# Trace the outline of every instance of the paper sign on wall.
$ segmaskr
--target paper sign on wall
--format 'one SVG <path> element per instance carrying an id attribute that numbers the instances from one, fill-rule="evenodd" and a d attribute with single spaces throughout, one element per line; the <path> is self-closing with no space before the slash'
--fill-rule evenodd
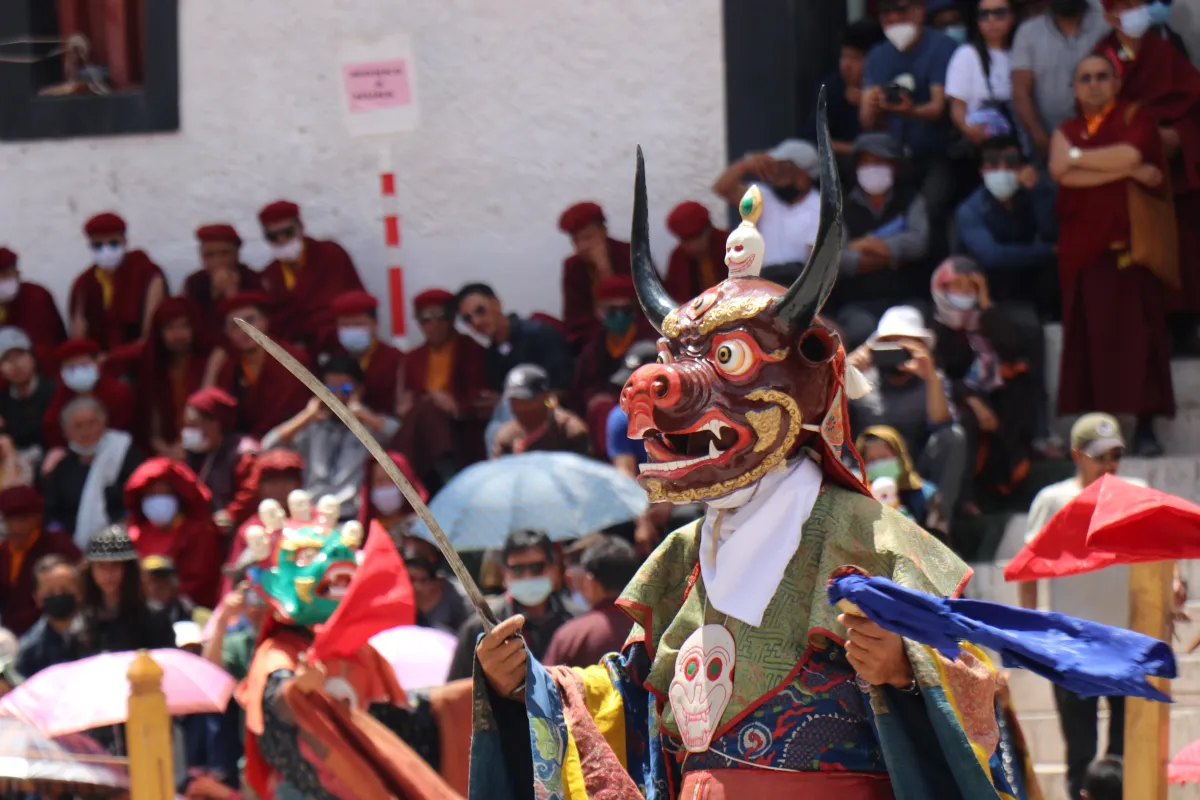
<path id="1" fill-rule="evenodd" d="M 390 135 L 414 130 L 419 122 L 414 53 L 409 36 L 404 33 L 395 33 L 382 36 L 344 41 L 339 53 L 343 115 L 349 132 L 355 136 Z"/>

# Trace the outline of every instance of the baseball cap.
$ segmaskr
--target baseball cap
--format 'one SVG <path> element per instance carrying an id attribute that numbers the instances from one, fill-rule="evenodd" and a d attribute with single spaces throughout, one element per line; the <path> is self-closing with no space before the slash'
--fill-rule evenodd
<path id="1" fill-rule="evenodd" d="M 142 560 L 142 568 L 145 572 L 152 573 L 171 573 L 175 572 L 175 565 L 173 561 L 170 557 L 163 555 L 151 555 Z"/>
<path id="2" fill-rule="evenodd" d="M 642 341 L 631 345 L 625 355 L 620 368 L 614 372 L 610 379 L 611 383 L 622 388 L 635 371 L 644 365 L 656 362 L 658 357 L 658 350 L 656 342 Z"/>
<path id="3" fill-rule="evenodd" d="M 816 149 L 811 143 L 797 139 L 786 139 L 766 154 L 775 161 L 789 161 L 799 168 L 807 172 L 815 178 L 818 174 L 818 153 Z"/>
<path id="4" fill-rule="evenodd" d="M 867 153 L 882 158 L 894 161 L 900 158 L 901 152 L 894 138 L 886 132 L 869 132 L 858 135 L 853 144 L 853 154 L 857 156 L 863 153 Z"/>
<path id="5" fill-rule="evenodd" d="M 512 368 L 506 377 L 504 392 L 505 397 L 511 399 L 528 400 L 550 391 L 549 379 L 546 371 L 539 366 L 531 364 L 522 364 Z"/>
<path id="6" fill-rule="evenodd" d="M 1082 416 L 1073 424 L 1070 435 L 1070 445 L 1073 450 L 1080 450 L 1086 455 L 1094 458 L 1118 448 L 1124 448 L 1125 444 L 1118 420 L 1110 414 L 1094 412 Z"/>
<path id="7" fill-rule="evenodd" d="M 21 328 L 13 326 L 0 327 L 0 358 L 3 358 L 10 350 L 19 350 L 32 351 L 32 344 L 30 338 Z"/>

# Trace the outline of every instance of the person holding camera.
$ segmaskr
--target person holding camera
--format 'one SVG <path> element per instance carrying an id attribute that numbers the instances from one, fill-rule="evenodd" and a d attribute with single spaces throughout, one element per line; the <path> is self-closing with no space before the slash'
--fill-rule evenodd
<path id="1" fill-rule="evenodd" d="M 964 477 L 968 472 L 966 434 L 957 423 L 946 379 L 937 368 L 933 357 L 934 335 L 925 325 L 921 312 L 910 306 L 897 306 L 886 310 L 868 341 L 847 356 L 847 363 L 863 372 L 873 387 L 870 393 L 849 403 L 851 430 L 860 431 L 873 426 L 888 426 L 898 431 L 912 452 L 917 453 L 916 466 L 919 473 L 930 477 L 941 491 L 947 515 L 952 515 L 962 491 Z"/>

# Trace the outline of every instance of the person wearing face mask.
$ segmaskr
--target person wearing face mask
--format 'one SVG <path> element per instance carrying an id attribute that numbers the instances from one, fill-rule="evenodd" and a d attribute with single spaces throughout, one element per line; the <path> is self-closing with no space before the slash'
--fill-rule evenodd
<path id="1" fill-rule="evenodd" d="M 313 355 L 333 337 L 335 330 L 334 318 L 330 308 L 330 299 L 344 292 L 364 289 L 359 275 L 347 252 L 336 242 L 309 237 L 301 220 L 299 205 L 281 199 L 262 208 L 258 216 L 274 260 L 265 267 L 262 274 L 264 289 L 270 298 L 274 309 L 272 323 L 276 334 L 304 348 Z"/>
<path id="2" fill-rule="evenodd" d="M 571 238 L 573 254 L 563 261 L 562 278 L 563 305 L 562 312 L 566 338 L 573 350 L 582 347 L 599 326 L 594 314 L 593 290 L 599 282 L 614 275 L 630 274 L 630 250 L 627 242 L 617 240 L 609 236 L 604 213 L 598 204 L 588 201 L 574 204 L 563 211 L 558 220 L 559 230 Z"/>
<path id="3" fill-rule="evenodd" d="M 513 418 L 499 427 L 493 440 L 491 456 L 495 458 L 508 454 L 539 451 L 573 452 L 584 455 L 588 454 L 591 438 L 587 424 L 577 415 L 561 407 L 555 394 L 551 391 L 546 371 L 535 365 L 519 365 L 511 371 L 506 379 L 504 399 L 512 410 Z"/>
<path id="4" fill-rule="evenodd" d="M 136 366 L 135 436 L 140 447 L 155 454 L 182 460 L 185 454 L 180 439 L 186 398 L 201 387 L 212 347 L 198 309 L 188 298 L 170 297 L 163 301 L 153 315 L 147 339 L 141 350 Z"/>
<path id="5" fill-rule="evenodd" d="M 85 628 L 81 613 L 83 602 L 81 574 L 77 566 L 78 556 L 72 557 L 53 554 L 41 557 L 32 566 L 35 584 L 35 600 L 40 616 L 32 626 L 21 636 L 15 666 L 19 674 L 26 678 L 57 664 L 77 660 L 87 655 Z"/>
<path id="6" fill-rule="evenodd" d="M 66 329 L 61 315 L 51 293 L 43 285 L 23 280 L 18 265 L 18 254 L 6 247 L 0 246 L 0 326 L 11 326 L 22 329 L 31 341 L 34 351 L 43 362 L 52 357 L 53 352 L 66 338 Z"/>
<path id="7" fill-rule="evenodd" d="M 968 37 L 968 31 L 963 11 L 957 0 L 926 0 L 925 7 L 925 16 L 928 27 L 943 33 L 959 45 L 965 44 Z"/>
<path id="8" fill-rule="evenodd" d="M 1039 324 L 1025 325 L 1003 308 L 993 304 L 987 278 L 977 263 L 958 255 L 947 260 L 936 269 L 930 282 L 934 309 L 932 329 L 936 337 L 934 353 L 950 383 L 975 468 L 975 480 L 964 487 L 963 502 L 970 502 L 972 485 L 987 492 L 1009 495 L 1027 476 L 1044 393 L 1032 344 L 1044 336 Z"/>
<path id="9" fill-rule="evenodd" d="M 92 258 L 91 265 L 76 278 L 71 288 L 68 305 L 71 338 L 95 340 L 106 351 L 143 339 L 155 309 L 168 293 L 165 277 L 160 267 L 142 250 L 128 250 L 125 220 L 113 213 L 102 213 L 89 219 L 84 227 Z"/>
<path id="10" fill-rule="evenodd" d="M 750 187 L 749 175 L 756 179 L 762 195 L 762 212 L 756 227 L 766 243 L 763 278 L 790 285 L 807 259 L 815 240 L 819 219 L 820 203 L 819 192 L 813 189 L 819 175 L 817 151 L 811 143 L 797 139 L 787 139 L 769 151 L 752 153 L 735 162 L 718 178 L 713 187 L 714 193 L 736 207 Z"/>
<path id="11" fill-rule="evenodd" d="M 383 469 L 372 457 L 368 456 L 363 470 L 366 477 L 360 491 L 358 519 L 364 530 L 369 530 L 371 521 L 377 521 L 391 536 L 398 548 L 402 548 L 414 513 L 401 491 L 391 480 Z M 406 457 L 399 453 L 389 451 L 388 455 L 425 503 L 429 500 L 430 494 Z"/>
<path id="12" fill-rule="evenodd" d="M 1001 302 L 1015 301 L 1034 305 L 1041 316 L 1052 318 L 1059 313 L 1057 270 L 1055 255 L 1058 229 L 1054 208 L 1056 194 L 1053 184 L 1023 159 L 1015 137 L 1001 134 L 982 142 L 980 170 L 984 184 L 960 204 L 955 213 L 956 229 L 961 249 L 981 266 L 987 275 L 994 299 Z"/>
<path id="13" fill-rule="evenodd" d="M 236 434 L 237 400 L 218 387 L 205 387 L 189 396 L 184 409 L 181 443 L 186 455 L 185 462 L 211 492 L 214 520 L 227 536 L 253 513 L 256 500 L 249 483 L 259 448 L 258 441 Z"/>
<path id="14" fill-rule="evenodd" d="M 44 523 L 44 506 L 42 497 L 32 486 L 15 486 L 0 490 L 0 515 L 4 520 L 5 538 L 0 544 L 0 606 L 3 610 L 5 627 L 20 636 L 33 626 L 40 614 L 36 596 L 36 564 L 46 556 L 58 556 L 73 562 L 82 557 L 79 550 L 68 535 L 59 531 L 46 530 Z"/>
<path id="15" fill-rule="evenodd" d="M 924 268 L 929 247 L 930 223 L 926 200 L 900 169 L 901 161 L 899 148 L 887 133 L 863 133 L 855 142 L 856 185 L 849 193 L 843 206 L 843 227 L 846 244 L 841 253 L 841 273 L 828 307 L 843 332 L 847 346 L 853 348 L 864 342 L 874 329 L 880 315 L 900 298 L 919 299 L 924 293 L 927 272 Z"/>
<path id="16" fill-rule="evenodd" d="M 1096 49 L 1115 64 L 1120 76 L 1119 100 L 1136 104 L 1147 112 L 1157 125 L 1168 167 L 1170 187 L 1173 192 L 1179 243 L 1179 267 L 1181 291 L 1170 293 L 1167 310 L 1175 315 L 1171 322 L 1177 351 L 1200 352 L 1200 333 L 1196 330 L 1200 319 L 1200 71 L 1154 27 L 1154 14 L 1144 0 L 1104 0 L 1105 18 L 1113 27 L 1113 32 L 1098 44 Z"/>
<path id="17" fill-rule="evenodd" d="M 139 466 L 126 483 L 123 500 L 129 518 L 128 533 L 139 557 L 166 556 L 174 563 L 182 594 L 202 607 L 213 608 L 217 600 L 222 548 L 219 532 L 212 518 L 209 491 L 186 465 L 156 456 Z"/>
<path id="18" fill-rule="evenodd" d="M 33 463 L 39 462 L 44 452 L 42 422 L 55 394 L 56 384 L 53 378 L 42 373 L 30 339 L 20 328 L 8 326 L 0 328 L 0 376 L 7 386 L 0 390 L 0 419 L 4 419 L 4 429 L 12 439 L 15 447 Z"/>
<path id="19" fill-rule="evenodd" d="M 59 419 L 65 406 L 77 397 L 92 397 L 105 408 L 109 428 L 124 431 L 132 430 L 134 422 L 135 397 L 132 389 L 120 380 L 100 371 L 100 347 L 93 341 L 72 339 L 64 343 L 55 353 L 59 365 L 60 382 L 42 419 L 42 437 L 45 448 L 61 448 L 66 444 Z"/>
<path id="20" fill-rule="evenodd" d="M 211 338 L 216 339 L 223 331 L 223 320 L 218 310 L 221 301 L 240 292 L 262 290 L 262 274 L 241 262 L 240 252 L 243 241 L 233 225 L 221 223 L 201 226 L 195 230 L 202 267 L 190 274 L 185 281 L 182 294 L 199 309 L 202 323 Z"/>
<path id="21" fill-rule="evenodd" d="M 573 356 L 562 333 L 546 320 L 536 317 L 522 318 L 514 313 L 505 314 L 501 300 L 489 283 L 468 283 L 457 292 L 455 306 L 461 319 L 477 334 L 488 341 L 484 364 L 489 391 L 497 394 L 502 391 L 505 377 L 512 368 L 521 363 L 536 363 L 546 370 L 555 389 L 566 389 L 570 382 L 573 370 Z"/>
<path id="22" fill-rule="evenodd" d="M 335 319 L 338 347 L 358 360 L 364 375 L 362 403 L 369 408 L 379 413 L 393 413 L 397 405 L 399 387 L 403 384 L 404 352 L 379 339 L 378 299 L 363 290 L 352 290 L 338 295 L 333 300 L 331 308 Z"/>
<path id="23" fill-rule="evenodd" d="M 895 482 L 900 503 L 909 516 L 927 530 L 940 531 L 946 529 L 946 514 L 942 498 L 935 484 L 919 474 L 913 462 L 903 436 L 894 428 L 884 425 L 874 425 L 863 430 L 856 441 L 856 446 L 864 461 L 866 481 L 871 482 L 887 477 Z"/>
<path id="24" fill-rule="evenodd" d="M 192 621 L 197 607 L 194 601 L 182 591 L 178 570 L 172 558 L 167 555 L 154 554 L 141 560 L 144 588 L 148 605 L 153 609 L 163 614 L 176 626 L 182 623 L 186 626 L 195 625 Z M 195 654 L 199 654 L 200 639 L 194 642 Z M 195 633 L 199 634 L 198 625 Z"/>
<path id="25" fill-rule="evenodd" d="M 1076 65 L 1110 30 L 1100 10 L 1087 0 L 1049 0 L 1049 13 L 1030 18 L 1018 28 L 1013 43 L 1011 57 L 1013 107 L 1018 121 L 1028 136 L 1038 163 L 1044 165 L 1048 154 L 1051 135 L 1058 126 L 1076 113 L 1072 81 Z"/>
<path id="26" fill-rule="evenodd" d="M 544 664 L 584 668 L 599 663 L 607 653 L 619 652 L 629 636 L 633 620 L 614 603 L 641 566 L 641 560 L 632 546 L 620 537 L 602 534 L 584 550 L 580 564 L 581 572 L 577 595 L 588 611 L 581 616 L 566 622 L 554 634 L 546 651 Z"/>
<path id="27" fill-rule="evenodd" d="M 628 276 L 614 276 L 597 285 L 595 290 L 597 315 L 602 321 L 603 333 L 597 334 L 585 347 L 577 360 L 572 389 L 573 400 L 584 412 L 587 425 L 592 434 L 592 452 L 598 457 L 607 457 L 606 427 L 609 414 L 619 400 L 619 391 L 611 383 L 611 375 L 621 367 L 631 346 L 640 341 L 654 341 L 658 336 L 645 322 L 645 318 L 638 307 L 632 278 Z"/>
<path id="28" fill-rule="evenodd" d="M 539 531 L 517 530 L 509 534 L 502 549 L 505 595 L 488 601 L 497 619 L 506 619 L 518 613 L 526 617 L 521 634 L 530 653 L 539 660 L 543 658 L 553 636 L 572 616 L 554 589 L 552 574 L 555 562 L 554 548 L 545 534 Z M 451 662 L 448 681 L 472 677 L 476 646 L 483 627 L 478 617 L 473 617 L 458 630 L 458 644 Z"/>
<path id="29" fill-rule="evenodd" d="M 59 451 L 51 466 L 43 465 L 43 488 L 45 495 L 47 528 L 71 533 L 81 549 L 89 534 L 109 523 L 122 520 L 126 514 L 123 499 L 123 486 L 144 458 L 127 433 L 108 429 L 105 408 L 93 397 L 78 397 L 66 405 L 61 414 L 61 425 L 68 445 L 66 450 Z M 45 464 L 52 464 L 49 455 Z"/>

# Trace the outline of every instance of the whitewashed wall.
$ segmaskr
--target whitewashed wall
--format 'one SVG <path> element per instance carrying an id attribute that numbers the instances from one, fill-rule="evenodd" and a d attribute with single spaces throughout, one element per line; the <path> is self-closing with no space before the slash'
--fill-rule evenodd
<path id="1" fill-rule="evenodd" d="M 283 196 L 301 203 L 310 233 L 338 240 L 350 251 L 371 291 L 386 296 L 378 178 L 382 148 L 390 147 L 399 185 L 406 278 L 411 293 L 434 284 L 452 289 L 471 278 L 491 280 L 515 310 L 560 312 L 559 269 L 570 243 L 556 229 L 557 214 L 569 203 L 586 198 L 602 203 L 618 236 L 628 236 L 635 144 L 646 148 L 655 250 L 663 264 L 671 241 L 662 222 L 672 203 L 692 197 L 721 209 L 707 189 L 724 164 L 724 82 L 720 0 L 466 0 L 406 1 L 181 0 L 181 131 L 171 134 L 0 145 L 0 241 L 19 251 L 23 273 L 47 285 L 63 304 L 71 281 L 88 261 L 81 223 L 95 211 L 114 209 L 128 219 L 131 243 L 144 248 L 167 270 L 175 289 L 197 262 L 192 230 L 206 221 L 233 221 L 247 242 L 243 255 L 255 267 L 268 260 L 254 213 L 266 202 Z M 386 140 L 353 139 L 342 128 L 337 50 L 345 38 L 397 31 L 410 33 L 416 54 L 422 118 L 419 130 Z"/>

